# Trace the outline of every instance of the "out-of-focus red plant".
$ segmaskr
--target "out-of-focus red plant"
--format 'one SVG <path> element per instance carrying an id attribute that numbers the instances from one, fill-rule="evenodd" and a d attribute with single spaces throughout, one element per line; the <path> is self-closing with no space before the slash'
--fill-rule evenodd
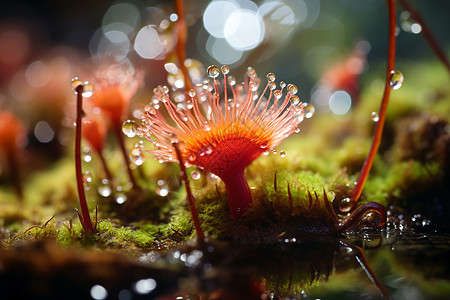
<path id="1" fill-rule="evenodd" d="M 26 141 L 26 131 L 25 127 L 19 119 L 15 115 L 8 111 L 0 111 L 0 152 L 3 152 L 6 162 L 9 167 L 9 171 L 19 199 L 23 199 L 23 193 L 20 175 L 19 158 L 20 150 L 24 145 Z"/>
<path id="2" fill-rule="evenodd" d="M 359 77 L 363 70 L 366 61 L 366 57 L 370 47 L 366 41 L 362 41 L 357 43 L 353 51 L 349 56 L 326 69 L 319 82 L 319 88 L 323 88 L 330 92 L 341 90 L 346 91 L 356 102 L 359 95 Z"/>
<path id="3" fill-rule="evenodd" d="M 142 83 L 143 79 L 143 73 L 134 69 L 129 63 L 112 63 L 108 61 L 101 62 L 96 70 L 92 81 L 94 84 L 94 93 L 91 98 L 90 102 L 92 106 L 98 109 L 109 118 L 111 128 L 117 138 L 121 151 L 123 155 L 129 178 L 134 187 L 137 187 L 137 183 L 130 166 L 130 161 L 129 154 L 125 146 L 122 131 L 122 125 L 126 117 L 130 100 Z"/>
<path id="4" fill-rule="evenodd" d="M 110 180 L 112 177 L 103 155 L 102 153 L 107 135 L 107 124 L 102 115 L 89 114 L 83 118 L 82 131 L 83 136 L 88 142 L 98 155 L 101 160 L 105 174 L 106 178 Z"/>

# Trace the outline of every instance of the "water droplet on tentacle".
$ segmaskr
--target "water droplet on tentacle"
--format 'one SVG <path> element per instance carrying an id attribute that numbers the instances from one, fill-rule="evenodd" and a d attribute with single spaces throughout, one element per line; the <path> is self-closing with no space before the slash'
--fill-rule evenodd
<path id="1" fill-rule="evenodd" d="M 223 65 L 221 68 L 221 70 L 222 74 L 227 75 L 230 71 L 229 67 L 227 65 Z"/>
<path id="2" fill-rule="evenodd" d="M 212 78 L 215 78 L 219 76 L 220 72 L 219 68 L 214 65 L 212 65 L 208 67 L 207 72 L 208 76 Z"/>
<path id="3" fill-rule="evenodd" d="M 292 84 L 288 84 L 287 88 L 289 92 L 291 95 L 295 95 L 298 91 L 298 90 L 297 86 Z"/>
<path id="4" fill-rule="evenodd" d="M 272 73 L 268 73 L 266 76 L 267 80 L 271 82 L 274 82 L 276 78 L 274 74 Z"/>
<path id="5" fill-rule="evenodd" d="M 307 103 L 303 103 L 304 107 L 305 116 L 306 118 L 310 118 L 314 115 L 315 111 L 315 107 L 311 104 Z"/>
<path id="6" fill-rule="evenodd" d="M 236 78 L 233 76 L 231 75 L 227 77 L 229 85 L 234 86 L 236 83 Z"/>
<path id="7" fill-rule="evenodd" d="M 255 68 L 249 67 L 247 69 L 247 74 L 250 78 L 251 77 L 255 74 L 256 74 L 256 71 L 253 69 Z"/>
<path id="8" fill-rule="evenodd" d="M 291 94 L 290 99 L 291 104 L 295 106 L 300 104 L 300 100 L 298 96 L 294 95 L 292 95 Z"/>

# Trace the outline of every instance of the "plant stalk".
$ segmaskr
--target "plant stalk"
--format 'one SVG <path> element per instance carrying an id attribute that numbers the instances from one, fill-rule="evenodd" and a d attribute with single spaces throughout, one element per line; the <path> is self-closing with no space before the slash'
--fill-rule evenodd
<path id="1" fill-rule="evenodd" d="M 189 204 L 192 217 L 195 229 L 196 229 L 198 242 L 199 245 L 204 243 L 204 234 L 201 228 L 201 225 L 195 205 L 195 200 L 190 187 L 189 181 L 187 177 L 186 170 L 178 144 L 179 143 L 172 143 L 174 148 L 179 162 L 180 170 L 180 175 L 185 186 L 187 194 L 187 199 Z"/>
<path id="2" fill-rule="evenodd" d="M 379 112 L 379 121 L 376 123 L 374 135 L 371 147 L 363 165 L 361 172 L 359 176 L 355 187 L 350 196 L 351 204 L 354 207 L 361 195 L 365 183 L 379 148 L 381 141 L 386 115 L 391 88 L 390 84 L 391 72 L 395 70 L 396 42 L 396 38 L 395 34 L 396 28 L 396 15 L 395 0 L 387 0 L 389 19 L 388 44 L 388 53 L 386 81 L 383 95 Z"/>
<path id="3" fill-rule="evenodd" d="M 81 155 L 81 148 L 82 126 L 82 118 L 83 84 L 75 88 L 77 99 L 76 122 L 75 152 L 75 159 L 76 177 L 78 193 L 80 204 L 81 212 L 81 216 L 80 220 L 82 224 L 83 228 L 85 232 L 91 234 L 95 232 L 92 223 L 89 212 L 84 189 L 83 180 L 82 168 Z"/>
<path id="4" fill-rule="evenodd" d="M 406 0 L 398 0 L 407 12 L 408 11 L 413 19 L 421 25 L 422 31 L 421 31 L 424 37 L 432 50 L 436 55 L 442 62 L 450 73 L 450 63 L 445 53 L 442 49 L 437 41 L 431 32 L 431 31 L 418 11 Z"/>

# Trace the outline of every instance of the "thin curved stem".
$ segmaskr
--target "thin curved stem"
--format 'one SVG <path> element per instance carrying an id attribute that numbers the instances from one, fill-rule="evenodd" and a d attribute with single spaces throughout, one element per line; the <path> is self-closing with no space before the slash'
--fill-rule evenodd
<path id="1" fill-rule="evenodd" d="M 445 53 L 442 49 L 437 41 L 431 32 L 431 31 L 418 11 L 406 0 L 398 0 L 407 12 L 408 11 L 413 19 L 420 24 L 422 30 L 421 32 L 432 50 L 436 55 L 442 62 L 450 73 L 450 63 Z"/>
<path id="2" fill-rule="evenodd" d="M 190 187 L 189 181 L 186 174 L 186 170 L 178 144 L 179 143 L 172 143 L 174 148 L 179 162 L 180 170 L 180 175 L 185 186 L 187 194 L 187 199 L 189 204 L 194 226 L 196 230 L 197 234 L 197 241 L 199 245 L 204 244 L 204 234 L 201 228 L 201 224 L 198 215 L 195 205 L 195 200 Z"/>
<path id="3" fill-rule="evenodd" d="M 338 231 L 341 232 L 351 227 L 361 220 L 363 216 L 367 213 L 371 211 L 375 212 L 380 215 L 380 220 L 378 225 L 380 228 L 383 227 L 386 222 L 387 218 L 386 209 L 382 204 L 375 202 L 370 202 L 360 206 L 355 209 L 343 222 L 339 224 Z"/>
<path id="4" fill-rule="evenodd" d="M 82 126 L 82 118 L 83 84 L 75 88 L 77 99 L 76 124 L 75 151 L 75 161 L 76 175 L 77 187 L 80 204 L 81 211 L 81 215 L 77 212 L 85 232 L 90 234 L 95 232 L 90 216 L 87 204 L 83 183 L 83 179 L 81 157 L 81 148 Z"/>
<path id="5" fill-rule="evenodd" d="M 364 163 L 356 185 L 350 196 L 352 206 L 354 206 L 358 200 L 361 194 L 371 168 L 380 145 L 383 131 L 391 88 L 390 85 L 391 72 L 395 69 L 396 41 L 395 33 L 396 29 L 396 17 L 395 0 L 387 0 L 389 17 L 389 35 L 387 70 L 385 86 L 384 92 L 379 113 L 379 120 L 376 125 L 373 139 L 371 147 Z"/>

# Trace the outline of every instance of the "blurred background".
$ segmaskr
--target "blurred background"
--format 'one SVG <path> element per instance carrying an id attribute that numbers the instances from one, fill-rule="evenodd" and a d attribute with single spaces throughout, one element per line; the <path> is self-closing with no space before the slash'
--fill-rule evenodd
<path id="1" fill-rule="evenodd" d="M 71 78 L 78 76 L 83 80 L 91 80 L 93 69 L 91 57 L 110 56 L 115 61 L 131 66 L 133 72 L 142 72 L 144 85 L 131 102 L 147 103 L 155 85 L 170 82 L 175 90 L 177 82 L 167 74 L 177 74 L 174 46 L 176 42 L 175 25 L 178 18 L 173 1 L 136 1 L 82 0 L 75 2 L 43 0 L 39 1 L 2 1 L 0 9 L 0 109 L 10 111 L 17 115 L 27 129 L 28 147 L 44 148 L 45 156 L 51 156 L 72 141 L 74 97 L 70 85 Z M 187 54 L 189 66 L 201 77 L 205 67 L 211 64 L 228 64 L 239 81 L 247 67 L 252 65 L 262 78 L 268 71 L 277 74 L 277 79 L 296 84 L 299 88 L 299 96 L 302 101 L 312 101 L 319 113 L 331 111 L 336 114 L 345 114 L 358 99 L 359 82 L 365 82 L 367 78 L 384 80 L 387 48 L 387 8 L 384 0 L 269 0 L 261 1 L 239 0 L 216 0 L 212 1 L 185 1 L 188 30 Z M 401 70 L 403 65 L 437 60 L 420 33 L 421 29 L 398 4 L 398 25 L 397 68 Z M 450 40 L 448 35 L 450 0 L 411 1 L 420 12 L 444 49 L 450 49 Z M 341 103 L 338 107 L 331 107 L 332 103 Z M 336 90 L 344 90 L 344 93 L 335 94 Z"/>

